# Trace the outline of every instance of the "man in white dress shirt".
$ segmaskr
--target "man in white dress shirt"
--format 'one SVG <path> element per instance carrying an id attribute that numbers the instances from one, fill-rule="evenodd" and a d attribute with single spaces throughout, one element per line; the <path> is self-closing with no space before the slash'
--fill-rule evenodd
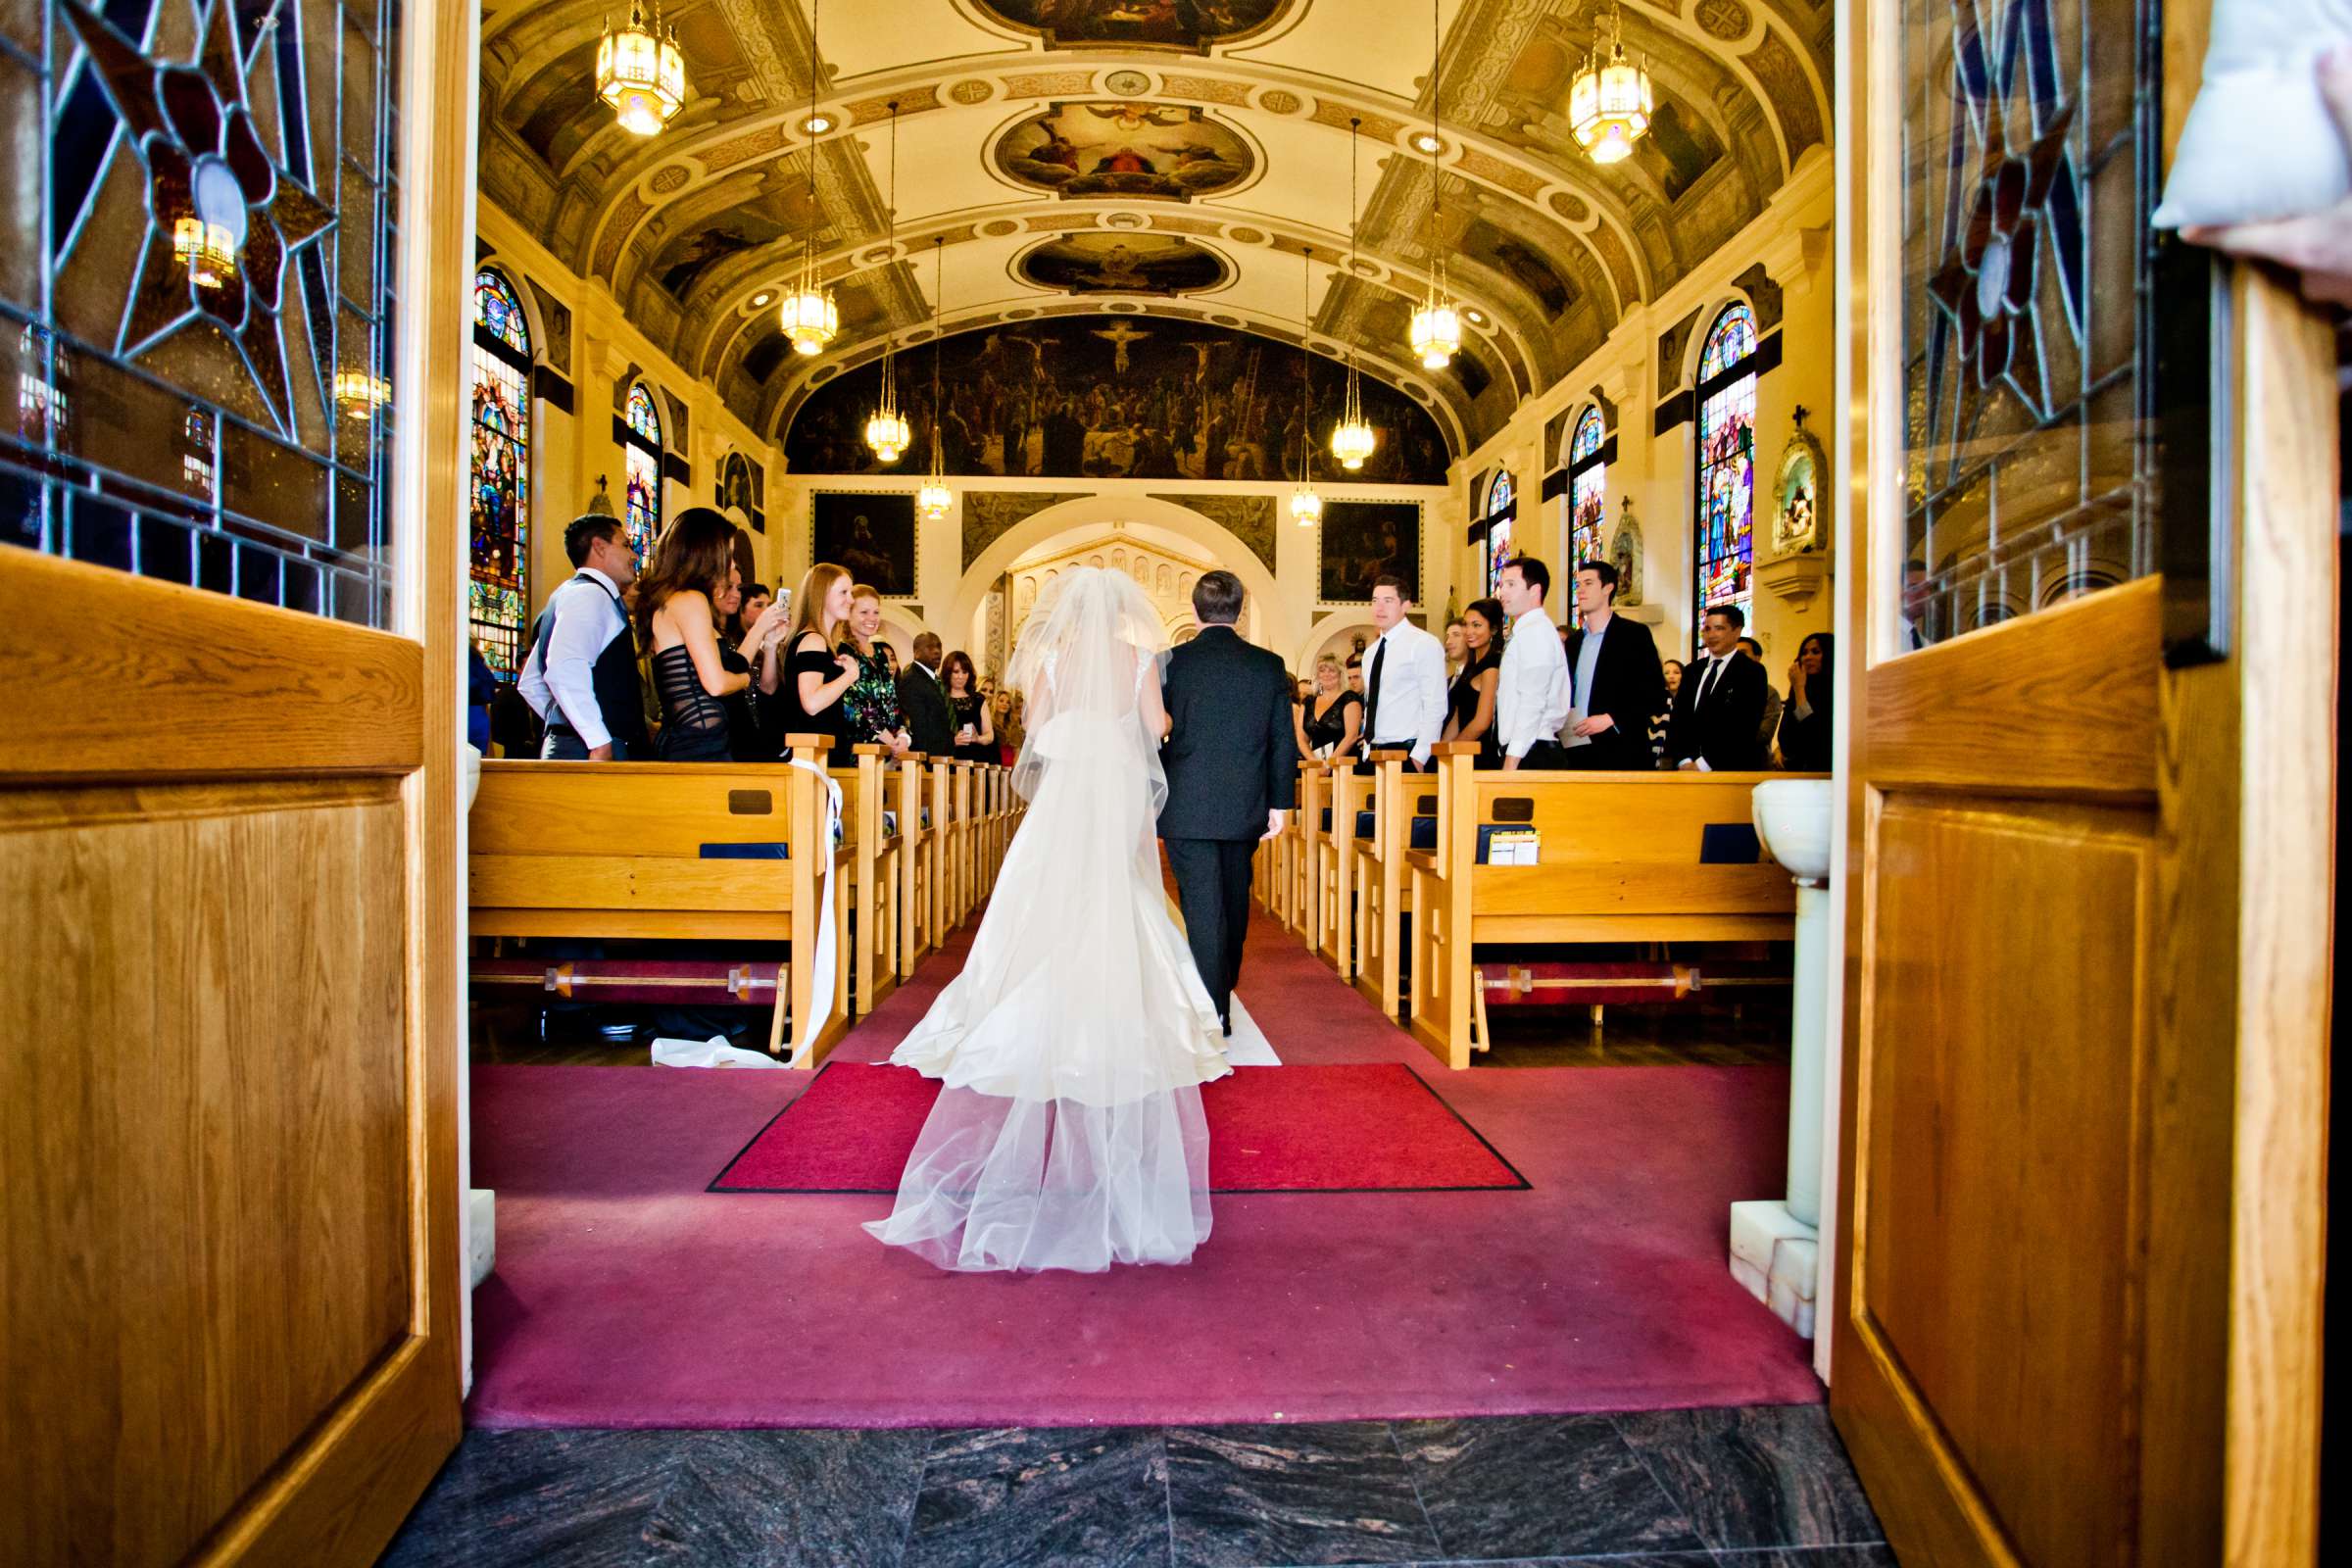
<path id="1" fill-rule="evenodd" d="M 1365 751 L 1409 750 L 1411 771 L 1425 769 L 1432 747 L 1442 733 L 1447 710 L 1445 652 L 1441 640 L 1405 619 L 1410 603 L 1400 578 L 1384 574 L 1376 580 L 1372 593 L 1372 618 L 1382 634 L 1363 655 L 1365 687 Z"/>
<path id="2" fill-rule="evenodd" d="M 518 691 L 546 725 L 542 759 L 580 760 L 650 760 L 637 662 L 623 594 L 636 579 L 639 564 L 621 522 L 608 514 L 588 513 L 565 529 L 565 549 L 577 574 L 550 594 L 516 683 Z"/>
<path id="3" fill-rule="evenodd" d="M 1496 700 L 1496 732 L 1505 770 L 1555 770 L 1566 766 L 1557 737 L 1568 715 L 1571 701 L 1568 667 L 1558 632 L 1545 607 L 1550 581 L 1547 565 L 1538 558 L 1522 557 L 1506 564 L 1499 572 L 1495 594 L 1512 625 L 1500 666 Z"/>

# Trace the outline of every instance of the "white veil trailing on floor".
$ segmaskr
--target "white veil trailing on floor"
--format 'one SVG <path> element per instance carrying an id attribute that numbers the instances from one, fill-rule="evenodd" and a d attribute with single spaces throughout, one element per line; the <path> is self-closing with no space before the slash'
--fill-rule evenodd
<path id="1" fill-rule="evenodd" d="M 1163 712 L 1156 657 L 1165 643 L 1158 614 L 1137 585 L 1120 573 L 1085 567 L 1058 579 L 1025 623 L 1006 678 L 1025 695 L 1027 734 L 1014 780 L 1031 807 L 1008 852 L 964 966 L 890 1059 L 939 1079 L 943 1089 L 906 1168 L 892 1215 L 868 1230 L 948 1269 L 1102 1269 L 1114 1262 L 1183 1262 L 1209 1231 L 1207 1138 L 1198 1086 L 1228 1071 L 1217 1015 L 1168 909 L 1156 856 L 1155 823 L 1167 788 L 1157 756 Z"/>

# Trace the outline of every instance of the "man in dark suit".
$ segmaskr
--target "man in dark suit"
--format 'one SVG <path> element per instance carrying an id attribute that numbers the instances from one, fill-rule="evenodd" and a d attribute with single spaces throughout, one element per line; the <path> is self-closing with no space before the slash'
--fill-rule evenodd
<path id="1" fill-rule="evenodd" d="M 1576 605 L 1581 624 L 1565 633 L 1565 651 L 1571 685 L 1571 707 L 1583 715 L 1570 728 L 1589 743 L 1564 750 L 1565 765 L 1579 770 L 1653 770 L 1655 763 L 1649 741 L 1650 720 L 1667 707 L 1662 666 L 1649 627 L 1638 621 L 1616 617 L 1612 605 L 1619 578 L 1616 567 L 1607 561 L 1586 561 L 1577 566 L 1575 576 Z"/>
<path id="2" fill-rule="evenodd" d="M 1677 695 L 1668 736 L 1667 759 L 1677 768 L 1721 771 L 1760 770 L 1769 764 L 1759 739 L 1767 679 L 1763 666 L 1740 653 L 1738 646 L 1745 614 L 1737 605 L 1725 604 L 1707 608 L 1700 632 L 1705 655 L 1688 666 Z"/>
<path id="3" fill-rule="evenodd" d="M 1238 980 L 1248 920 L 1252 854 L 1257 844 L 1281 831 L 1283 815 L 1294 806 L 1298 754 L 1292 714 L 1293 683 L 1279 656 L 1244 642 L 1234 629 L 1244 604 L 1244 589 L 1235 574 L 1221 570 L 1204 573 L 1192 593 L 1200 634 L 1167 656 L 1162 693 L 1171 727 L 1161 753 L 1168 793 L 1158 820 L 1196 964 L 1229 1036 L 1231 994 Z"/>
<path id="4" fill-rule="evenodd" d="M 938 759 L 950 756 L 954 750 L 956 727 L 940 666 L 943 657 L 943 644 L 936 634 L 924 631 L 913 640 L 913 663 L 898 677 L 899 703 L 906 720 L 912 749 Z"/>

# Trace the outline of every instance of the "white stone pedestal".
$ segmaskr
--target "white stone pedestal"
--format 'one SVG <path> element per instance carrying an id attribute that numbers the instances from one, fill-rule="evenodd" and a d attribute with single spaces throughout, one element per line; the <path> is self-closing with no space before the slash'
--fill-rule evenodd
<path id="1" fill-rule="evenodd" d="M 493 1269 L 495 1257 L 494 1209 L 494 1190 L 473 1189 L 468 1191 L 468 1289 L 478 1286 Z"/>
<path id="2" fill-rule="evenodd" d="M 1730 1269 L 1736 1279 L 1801 1337 L 1809 1339 L 1814 1335 L 1814 1303 L 1818 1266 L 1818 1234 L 1816 1228 L 1793 1217 L 1785 1201 L 1760 1200 L 1733 1203 L 1731 1211 Z"/>

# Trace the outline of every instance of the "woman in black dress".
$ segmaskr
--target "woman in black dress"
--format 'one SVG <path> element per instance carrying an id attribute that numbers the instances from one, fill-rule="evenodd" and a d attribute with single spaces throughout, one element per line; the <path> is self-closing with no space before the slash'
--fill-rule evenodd
<path id="1" fill-rule="evenodd" d="M 1812 633 L 1802 639 L 1796 660 L 1789 669 L 1789 687 L 1782 712 L 1779 733 L 1783 766 L 1791 771 L 1828 772 L 1832 766 L 1831 745 L 1834 710 L 1834 635 L 1829 633 Z"/>
<path id="2" fill-rule="evenodd" d="M 780 641 L 787 617 L 782 612 L 770 612 L 774 601 L 762 584 L 742 584 L 739 567 L 712 605 L 719 621 L 720 663 L 728 671 L 750 674 L 750 682 L 739 692 L 720 698 L 727 714 L 730 751 L 737 761 L 775 761 L 778 750 L 772 727 L 774 694 L 781 678 Z"/>
<path id="3" fill-rule="evenodd" d="M 1463 614 L 1465 661 L 1449 691 L 1448 715 L 1442 739 L 1476 743 L 1480 749 L 1473 764 L 1480 769 L 1499 769 L 1502 760 L 1496 723 L 1496 700 L 1503 648 L 1501 632 L 1506 617 L 1498 601 L 1490 598 L 1475 601 Z"/>
<path id="4" fill-rule="evenodd" d="M 1298 745 L 1303 756 L 1323 758 L 1351 754 L 1360 735 L 1362 699 L 1344 685 L 1338 662 L 1327 655 L 1317 661 L 1314 693 L 1296 712 Z"/>
<path id="5" fill-rule="evenodd" d="M 634 614 L 640 644 L 647 649 L 662 724 L 655 753 L 661 760 L 688 761 L 728 760 L 733 755 L 728 699 L 738 698 L 751 683 L 749 664 L 738 656 L 730 661 L 718 633 L 719 606 L 736 597 L 735 526 L 712 508 L 688 508 L 672 519 L 656 544 L 651 564 L 640 576 Z M 763 621 L 757 629 L 763 637 L 771 627 Z"/>
<path id="6" fill-rule="evenodd" d="M 847 731 L 844 698 L 860 673 L 857 658 L 834 652 L 852 608 L 853 582 L 850 573 L 840 565 L 819 562 L 810 567 L 791 601 L 793 621 L 784 641 L 784 671 L 776 704 L 780 736 L 820 735 L 826 738 L 828 753 Z"/>
<path id="7" fill-rule="evenodd" d="M 976 672 L 969 656 L 960 650 L 950 653 L 942 662 L 941 674 L 945 682 L 956 739 L 952 753 L 957 760 L 985 762 L 997 762 L 999 757 L 988 700 L 979 692 Z"/>

